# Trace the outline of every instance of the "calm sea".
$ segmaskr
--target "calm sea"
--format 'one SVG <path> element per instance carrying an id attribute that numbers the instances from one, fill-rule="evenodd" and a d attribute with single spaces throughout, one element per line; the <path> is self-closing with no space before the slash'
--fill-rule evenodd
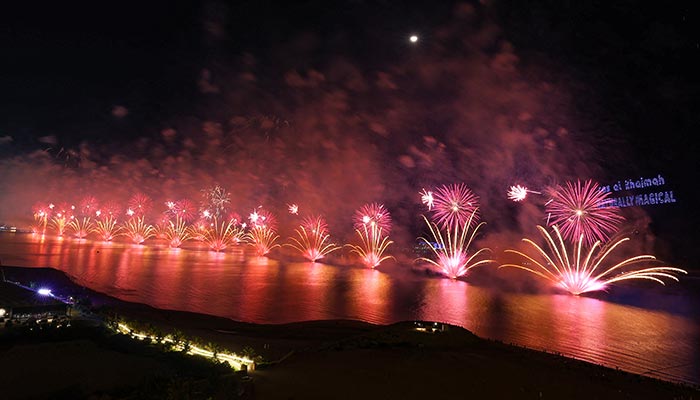
<path id="1" fill-rule="evenodd" d="M 669 380 L 700 384 L 700 296 L 697 283 L 675 284 L 666 287 L 649 285 L 619 286 L 595 297 L 503 290 L 495 286 L 427 276 L 411 270 L 411 265 L 388 264 L 375 270 L 360 267 L 280 261 L 251 256 L 243 245 L 217 254 L 195 244 L 179 250 L 172 250 L 157 242 L 145 246 L 22 234 L 1 233 L 0 238 L 0 258 L 4 265 L 52 267 L 64 271 L 79 284 L 124 300 L 148 304 L 154 307 L 203 313 L 256 323 L 277 323 L 329 319 L 355 319 L 382 324 L 406 320 L 440 321 L 462 326 L 482 337 L 560 353 L 591 362 Z"/>

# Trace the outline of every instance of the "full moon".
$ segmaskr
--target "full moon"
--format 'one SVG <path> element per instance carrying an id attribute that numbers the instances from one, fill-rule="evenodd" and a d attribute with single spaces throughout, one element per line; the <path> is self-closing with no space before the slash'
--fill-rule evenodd
<path id="1" fill-rule="evenodd" d="M 410 42 L 415 43 L 418 41 L 418 36 L 416 35 L 411 35 L 409 38 Z"/>

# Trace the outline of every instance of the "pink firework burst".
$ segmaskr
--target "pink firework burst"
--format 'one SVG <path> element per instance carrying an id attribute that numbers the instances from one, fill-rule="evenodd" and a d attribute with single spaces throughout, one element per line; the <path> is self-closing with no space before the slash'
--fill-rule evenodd
<path id="1" fill-rule="evenodd" d="M 341 248 L 335 244 L 330 242 L 330 235 L 324 231 L 321 227 L 317 225 L 311 229 L 308 229 L 302 225 L 296 231 L 298 238 L 290 238 L 291 243 L 284 244 L 297 250 L 303 257 L 312 262 L 315 262 L 332 252 Z"/>
<path id="2" fill-rule="evenodd" d="M 390 214 L 386 209 L 383 204 L 375 203 L 369 203 L 371 204 L 366 204 L 356 211 L 353 218 L 355 229 L 362 229 L 363 226 L 376 226 L 382 230 L 387 235 L 391 229 L 391 218 Z"/>
<path id="3" fill-rule="evenodd" d="M 419 239 L 431 249 L 434 255 L 434 259 L 422 257 L 418 258 L 431 264 L 447 277 L 454 279 L 464 276 L 473 268 L 491 263 L 494 261 L 485 257 L 491 250 L 485 247 L 474 252 L 471 247 L 479 229 L 485 222 L 478 223 L 473 229 L 469 229 L 477 210 L 473 210 L 467 221 L 460 224 L 455 224 L 451 227 L 441 229 L 437 224 L 430 222 L 424 217 L 433 237 L 433 242 L 421 237 Z"/>
<path id="4" fill-rule="evenodd" d="M 138 216 L 142 216 L 146 214 L 151 210 L 153 203 L 152 199 L 148 196 L 142 193 L 137 193 L 133 195 L 129 201 L 128 208 L 132 211 L 132 215 Z"/>
<path id="5" fill-rule="evenodd" d="M 322 234 L 320 235 L 328 234 L 328 226 L 326 220 L 321 216 L 306 216 L 302 221 L 301 226 L 305 228 L 308 232 Z"/>
<path id="6" fill-rule="evenodd" d="M 433 214 L 436 224 L 440 225 L 445 228 L 450 228 L 456 225 L 463 225 L 465 221 L 470 221 L 470 224 L 475 224 L 479 221 L 479 216 L 477 212 L 479 199 L 464 183 L 459 184 L 443 185 L 434 193 Z"/>
<path id="7" fill-rule="evenodd" d="M 611 283 L 635 279 L 640 279 L 665 284 L 663 278 L 678 281 L 676 275 L 688 273 L 682 269 L 661 265 L 653 255 L 639 255 L 616 262 L 607 260 L 608 255 L 630 238 L 622 238 L 603 245 L 598 240 L 591 246 L 586 246 L 581 235 L 571 248 L 567 246 L 556 224 L 553 228 L 554 235 L 550 234 L 544 227 L 536 226 L 546 241 L 547 246 L 540 246 L 528 238 L 522 240 L 529 245 L 530 251 L 524 252 L 513 250 L 506 250 L 507 253 L 513 253 L 522 257 L 522 261 L 518 263 L 502 264 L 499 268 L 510 267 L 524 270 L 548 281 L 555 286 L 563 289 L 574 295 L 607 289 Z M 634 265 L 645 265 L 640 268 L 630 267 Z"/>
<path id="8" fill-rule="evenodd" d="M 387 249 L 393 242 L 382 232 L 382 228 L 376 225 L 362 225 L 361 228 L 357 228 L 356 232 L 360 239 L 361 243 L 360 245 L 349 244 L 353 252 L 360 256 L 362 263 L 368 267 L 372 268 L 376 267 L 386 260 L 395 257 L 388 255 L 384 255 Z"/>
<path id="9" fill-rule="evenodd" d="M 558 225 L 562 235 L 566 240 L 577 241 L 582 235 L 585 244 L 589 245 L 598 240 L 603 241 L 607 240 L 611 234 L 615 232 L 620 222 L 625 219 L 619 214 L 619 208 L 611 206 L 612 200 L 608 198 L 610 192 L 603 192 L 597 183 L 590 180 L 583 182 L 577 179 L 576 183 L 568 182 L 565 187 L 559 186 L 553 196 L 551 201 L 547 203 L 545 210 L 550 216 L 550 225 Z"/>

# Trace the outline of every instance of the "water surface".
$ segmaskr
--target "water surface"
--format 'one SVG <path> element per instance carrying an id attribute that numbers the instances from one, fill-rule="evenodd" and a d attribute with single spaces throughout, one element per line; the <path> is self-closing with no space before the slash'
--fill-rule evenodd
<path id="1" fill-rule="evenodd" d="M 5 265 L 33 267 L 46 266 L 62 270 L 79 284 L 124 300 L 148 304 L 154 307 L 203 313 L 254 323 L 276 323 L 328 319 L 354 319 L 383 324 L 406 320 L 440 321 L 462 326 L 480 336 L 537 349 L 545 349 L 595 363 L 670 380 L 700 384 L 700 295 L 687 286 L 677 285 L 663 291 L 651 286 L 616 288 L 598 298 L 572 296 L 564 294 L 541 294 L 499 290 L 495 287 L 426 276 L 412 272 L 407 266 L 393 265 L 380 270 L 302 262 L 284 262 L 251 256 L 244 247 L 237 247 L 224 253 L 213 253 L 195 244 L 185 249 L 173 250 L 157 243 L 148 246 L 4 233 L 0 235 L 0 258 Z"/>

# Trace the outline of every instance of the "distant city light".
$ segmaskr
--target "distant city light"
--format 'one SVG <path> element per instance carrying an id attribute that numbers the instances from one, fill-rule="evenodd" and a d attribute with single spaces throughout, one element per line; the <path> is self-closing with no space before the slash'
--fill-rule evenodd
<path id="1" fill-rule="evenodd" d="M 51 290 L 46 288 L 41 288 L 36 292 L 39 294 L 44 296 L 48 296 L 51 295 Z"/>
<path id="2" fill-rule="evenodd" d="M 410 42 L 412 43 L 416 43 L 418 40 L 419 39 L 417 35 L 411 35 L 409 38 Z"/>
<path id="3" fill-rule="evenodd" d="M 4 308 L 0 308 L 0 317 L 4 317 L 6 314 L 6 310 Z"/>

